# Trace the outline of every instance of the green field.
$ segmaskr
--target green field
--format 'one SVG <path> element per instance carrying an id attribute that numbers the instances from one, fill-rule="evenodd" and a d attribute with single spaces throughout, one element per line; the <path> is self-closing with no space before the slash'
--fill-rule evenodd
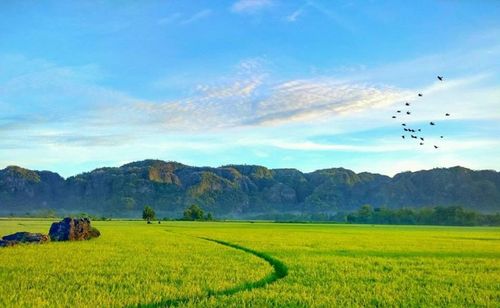
<path id="1" fill-rule="evenodd" d="M 100 238 L 82 242 L 51 243 L 43 245 L 23 245 L 0 249 L 0 307 L 37 306 L 67 306 L 76 307 L 153 305 L 208 306 L 277 306 L 443 306 L 500 306 L 500 228 L 437 227 L 252 223 L 229 222 L 221 223 L 170 222 L 148 225 L 143 222 L 109 221 L 93 223 L 103 233 Z M 0 236 L 18 231 L 48 232 L 51 221 L 21 220 L 0 220 Z"/>

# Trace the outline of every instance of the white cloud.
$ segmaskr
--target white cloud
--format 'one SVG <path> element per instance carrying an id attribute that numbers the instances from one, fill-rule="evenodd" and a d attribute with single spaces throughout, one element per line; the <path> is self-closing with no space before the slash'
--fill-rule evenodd
<path id="1" fill-rule="evenodd" d="M 347 81 L 340 81 L 333 79 L 311 79 L 307 80 L 293 80 L 281 83 L 271 88 L 268 96 L 259 101 L 255 116 L 246 123 L 255 125 L 262 124 L 275 124 L 296 121 L 300 122 L 322 118 L 326 118 L 337 115 L 353 113 L 369 109 L 376 108 L 392 104 L 403 96 L 404 92 L 395 88 L 365 84 L 361 84 L 351 83 Z"/>
<path id="2" fill-rule="evenodd" d="M 254 13 L 258 11 L 267 7 L 269 7 L 273 4 L 271 0 L 239 0 L 234 3 L 231 7 L 231 11 L 238 13 Z"/>
<path id="3" fill-rule="evenodd" d="M 289 123 L 300 123 L 333 117 L 337 115 L 345 115 L 383 107 L 399 99 L 405 93 L 400 90 L 392 88 L 365 84 L 354 84 L 333 80 L 294 80 L 273 84 L 260 75 L 250 78 L 234 80 L 230 83 L 221 85 L 198 85 L 196 95 L 175 101 L 159 102 L 143 101 L 117 106 L 113 105 L 105 109 L 96 110 L 94 115 L 96 119 L 102 120 L 101 125 L 115 125 L 120 122 L 154 128 L 158 130 L 181 131 L 211 131 L 230 128 L 245 127 L 273 126 Z"/>

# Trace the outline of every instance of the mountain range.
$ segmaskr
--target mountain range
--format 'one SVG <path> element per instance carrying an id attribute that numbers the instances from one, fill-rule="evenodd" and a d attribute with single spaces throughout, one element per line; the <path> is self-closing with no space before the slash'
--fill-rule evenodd
<path id="1" fill-rule="evenodd" d="M 178 217 L 187 205 L 196 204 L 217 216 L 241 218 L 268 213 L 294 213 L 298 214 L 347 212 L 356 210 L 367 203 L 375 207 L 399 208 L 406 207 L 417 208 L 429 206 L 461 206 L 467 209 L 490 213 L 500 211 L 500 172 L 489 170 L 471 170 L 463 167 L 439 168 L 414 172 L 403 172 L 392 177 L 366 172 L 358 173 L 342 168 L 323 169 L 308 173 L 293 169 L 271 169 L 255 165 L 228 165 L 215 168 L 189 166 L 176 162 L 167 162 L 159 160 L 144 160 L 117 167 L 100 168 L 65 179 L 56 173 L 48 171 L 35 171 L 16 166 L 10 166 L 0 171 L 0 215 L 14 215 L 37 212 L 51 209 L 62 214 L 84 212 L 95 215 L 106 215 L 116 217 L 139 217 L 145 205 L 151 205 L 160 217 L 167 216 Z"/>

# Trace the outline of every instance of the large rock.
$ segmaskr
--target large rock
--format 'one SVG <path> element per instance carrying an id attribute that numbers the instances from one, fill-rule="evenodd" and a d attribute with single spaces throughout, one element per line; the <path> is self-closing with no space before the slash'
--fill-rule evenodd
<path id="1" fill-rule="evenodd" d="M 96 237 L 100 236 L 100 232 L 96 228 L 91 227 L 91 221 L 87 218 L 70 218 L 68 217 L 59 222 L 53 223 L 50 229 L 49 234 L 52 241 L 66 241 L 87 240 Z"/>
<path id="2" fill-rule="evenodd" d="M 32 243 L 36 242 L 41 243 L 46 242 L 50 239 L 47 235 L 39 233 L 22 232 L 18 232 L 13 234 L 2 237 L 3 240 L 8 241 L 13 241 L 25 243 Z"/>
<path id="3" fill-rule="evenodd" d="M 49 236 L 44 234 L 38 233 L 22 232 L 18 232 L 13 234 L 2 237 L 2 240 L 0 240 L 0 247 L 1 247 L 13 246 L 20 243 L 44 243 L 48 241 L 49 241 Z"/>
<path id="4" fill-rule="evenodd" d="M 4 240 L 0 240 L 0 247 L 4 247 L 13 246 L 17 244 L 17 242 L 7 241 Z"/>

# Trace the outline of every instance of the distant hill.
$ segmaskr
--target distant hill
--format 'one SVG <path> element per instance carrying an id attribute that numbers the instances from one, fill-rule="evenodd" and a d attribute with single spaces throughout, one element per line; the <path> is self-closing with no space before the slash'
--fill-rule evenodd
<path id="1" fill-rule="evenodd" d="M 145 160 L 127 164 L 117 168 L 102 168 L 64 179 L 56 173 L 45 171 L 34 171 L 15 166 L 10 166 L 0 171 L 0 215 L 32 213 L 53 208 L 60 213 L 85 212 L 98 215 L 111 215 L 115 217 L 138 217 L 145 205 L 152 205 L 160 216 L 178 216 L 186 206 L 195 203 L 219 217 L 249 217 L 256 214 L 277 213 L 334 213 L 340 211 L 354 211 L 366 203 L 375 207 L 385 206 L 389 208 L 437 206 L 458 206 L 484 212 L 500 212 L 500 172 L 488 170 L 474 171 L 463 167 L 443 168 L 414 172 L 399 173 L 393 177 L 364 172 L 358 173 L 342 168 L 322 169 L 307 174 L 294 169 L 274 169 L 253 165 L 229 165 L 216 168 L 188 166 L 180 163 L 157 160 Z"/>

